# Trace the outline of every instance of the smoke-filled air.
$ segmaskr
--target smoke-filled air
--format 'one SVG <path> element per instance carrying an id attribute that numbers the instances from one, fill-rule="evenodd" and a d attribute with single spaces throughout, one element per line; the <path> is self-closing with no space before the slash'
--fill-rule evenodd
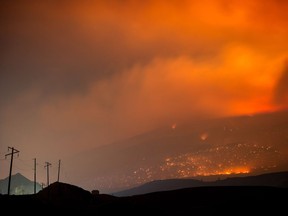
<path id="1" fill-rule="evenodd" d="M 112 192 L 158 179 L 237 173 L 250 173 L 256 170 L 265 171 L 287 164 L 287 120 L 277 116 L 277 127 L 258 129 L 275 120 L 270 118 L 252 121 L 248 129 L 245 120 L 232 120 L 240 116 L 251 118 L 257 114 L 281 112 L 288 107 L 288 2 L 281 0 L 200 0 L 149 0 L 145 1 L 121 0 L 94 1 L 90 0 L 18 0 L 0 2 L 0 177 L 5 178 L 9 173 L 10 157 L 5 157 L 9 152 L 8 147 L 13 147 L 20 152 L 14 159 L 13 173 L 19 172 L 33 178 L 33 159 L 37 158 L 37 178 L 46 184 L 45 162 L 51 162 L 51 182 L 56 181 L 58 162 L 61 158 L 61 180 L 82 186 L 88 190 L 97 189 L 104 192 Z M 236 130 L 240 131 L 235 136 L 230 134 Z M 272 132 L 268 138 L 267 131 Z"/>

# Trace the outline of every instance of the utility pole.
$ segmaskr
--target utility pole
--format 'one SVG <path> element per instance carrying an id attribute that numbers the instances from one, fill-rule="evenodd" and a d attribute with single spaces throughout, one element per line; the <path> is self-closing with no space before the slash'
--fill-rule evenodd
<path id="1" fill-rule="evenodd" d="M 47 162 L 44 163 L 47 164 L 43 167 L 47 168 L 47 188 L 49 185 L 49 166 L 51 166 L 51 163 Z"/>
<path id="2" fill-rule="evenodd" d="M 60 171 L 61 159 L 60 161 L 59 159 L 58 168 L 58 176 L 57 180 L 59 183 Z"/>
<path id="3" fill-rule="evenodd" d="M 8 151 L 11 150 L 12 152 L 5 155 L 5 158 L 10 155 L 11 155 L 10 168 L 9 174 L 8 189 L 8 195 L 10 195 L 10 189 L 11 179 L 12 169 L 13 161 L 13 157 L 15 153 L 18 153 L 19 156 L 19 151 L 13 147 L 8 147 Z"/>
<path id="4" fill-rule="evenodd" d="M 36 158 L 34 158 L 34 194 L 36 194 Z"/>

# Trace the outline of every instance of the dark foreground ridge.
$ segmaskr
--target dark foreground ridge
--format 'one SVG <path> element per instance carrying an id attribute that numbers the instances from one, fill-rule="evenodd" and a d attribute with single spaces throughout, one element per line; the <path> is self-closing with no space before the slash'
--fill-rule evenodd
<path id="1" fill-rule="evenodd" d="M 227 177 L 223 179 L 219 179 L 214 181 L 205 181 L 194 179 L 171 179 L 157 180 L 150 182 L 144 184 L 136 187 L 121 191 L 113 193 L 113 195 L 118 196 L 130 196 L 134 195 L 145 194 L 159 191 L 163 191 L 174 190 L 183 188 L 202 187 L 225 186 L 268 186 L 273 187 L 288 188 L 288 171 L 283 171 L 281 172 L 267 173 L 256 175 L 245 176 L 235 177 Z"/>
<path id="2" fill-rule="evenodd" d="M 127 215 L 148 214 L 159 212 L 166 215 L 173 215 L 181 213 L 189 214 L 198 213 L 214 213 L 231 214 L 235 213 L 239 214 L 256 213 L 276 213 L 287 210 L 286 203 L 288 189 L 284 188 L 261 186 L 223 186 L 199 187 L 180 189 L 168 191 L 163 191 L 139 195 L 120 197 L 104 194 L 93 194 L 76 186 L 60 182 L 56 182 L 36 194 L 30 195 L 0 195 L 0 205 L 7 210 L 12 209 L 13 213 L 46 214 L 54 214 L 59 212 L 83 215 L 105 215 L 114 213 Z"/>

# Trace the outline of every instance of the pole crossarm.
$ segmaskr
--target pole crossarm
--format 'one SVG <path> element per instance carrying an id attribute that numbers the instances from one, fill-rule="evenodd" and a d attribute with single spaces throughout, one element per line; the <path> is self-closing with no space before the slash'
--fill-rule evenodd
<path id="1" fill-rule="evenodd" d="M 5 158 L 10 155 L 12 155 L 16 153 L 17 153 L 21 152 L 13 147 L 8 147 L 8 151 L 11 150 L 12 150 L 11 153 L 9 153 L 5 154 Z"/>
<path id="2" fill-rule="evenodd" d="M 44 165 L 45 168 L 51 166 L 52 164 L 48 162 L 45 162 L 45 167 Z"/>
<path id="3" fill-rule="evenodd" d="M 61 160 L 59 160 L 58 167 L 58 173 L 57 182 L 59 182 L 60 176 L 60 172 Z"/>

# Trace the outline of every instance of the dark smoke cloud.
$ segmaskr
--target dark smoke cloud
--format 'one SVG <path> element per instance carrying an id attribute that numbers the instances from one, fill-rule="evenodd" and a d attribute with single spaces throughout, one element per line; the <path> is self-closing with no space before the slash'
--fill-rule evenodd
<path id="1" fill-rule="evenodd" d="M 213 45 L 209 49 L 201 47 L 201 42 L 190 43 L 192 50 L 185 50 L 179 43 L 178 37 L 170 38 L 166 35 L 160 35 L 143 44 L 136 34 L 134 37 L 129 35 L 130 27 L 126 27 L 123 21 L 115 22 L 114 18 L 102 19 L 98 23 L 96 15 L 101 12 L 95 11 L 95 25 L 86 24 L 81 20 L 85 15 L 77 13 L 79 1 L 23 1 L 15 3 L 1 3 L 0 10 L 1 15 L 0 24 L 1 28 L 0 41 L 1 46 L 0 57 L 0 100 L 4 103 L 19 96 L 24 90 L 37 89 L 42 94 L 42 98 L 58 95 L 68 95 L 80 92 L 85 93 L 92 83 L 98 80 L 106 79 L 136 64 L 147 64 L 157 56 L 175 56 L 187 54 L 197 57 L 213 52 L 218 47 Z M 97 4 L 94 9 L 99 10 Z M 92 11 L 86 12 L 91 15 Z"/>
<path id="2" fill-rule="evenodd" d="M 25 158 L 50 158 L 57 160 L 65 154 L 69 155 L 87 149 L 106 144 L 165 125 L 171 125 L 187 119 L 209 115 L 217 116 L 253 113 L 274 108 L 275 103 L 271 103 L 271 94 L 275 94 L 275 101 L 283 104 L 287 88 L 287 66 L 275 90 L 273 87 L 283 61 L 288 55 L 288 1 L 282 0 L 217 0 L 213 1 L 209 0 L 149 0 L 145 1 L 123 0 L 5 0 L 0 2 L 0 157 L 10 145 L 20 150 Z"/>

